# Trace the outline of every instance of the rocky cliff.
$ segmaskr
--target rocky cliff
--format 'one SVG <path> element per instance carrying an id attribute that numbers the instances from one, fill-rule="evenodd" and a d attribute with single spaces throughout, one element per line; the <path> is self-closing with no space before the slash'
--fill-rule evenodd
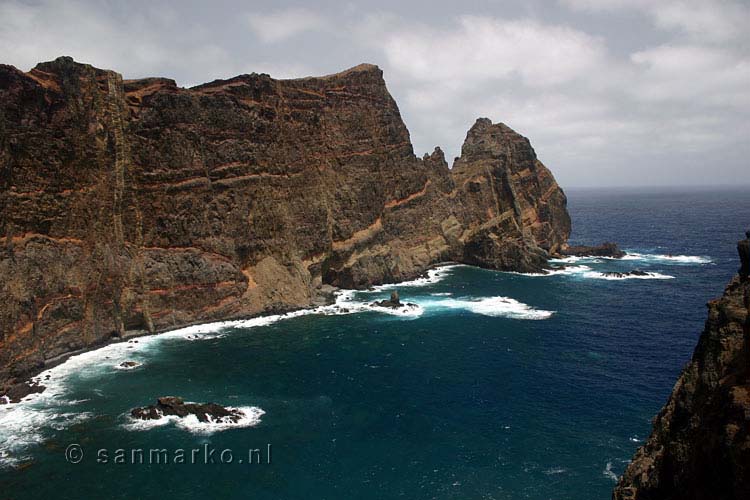
<path id="1" fill-rule="evenodd" d="M 0 312 L 0 386 L 7 388 L 58 356 L 133 331 L 153 332 L 191 323 L 307 306 L 314 302 L 324 284 L 353 288 L 414 277 L 436 262 L 451 260 L 499 269 L 529 271 L 541 269 L 548 254 L 564 247 L 570 228 L 565 196 L 526 139 L 505 126 L 480 118 L 469 132 L 460 157 L 451 171 L 439 148 L 422 158 L 415 157 L 407 130 L 377 66 L 361 65 L 328 77 L 279 80 L 255 73 L 184 89 L 164 77 L 134 80 L 63 57 L 37 66 L 28 73 L 0 64 Z"/>
<path id="2" fill-rule="evenodd" d="M 750 282 L 735 277 L 721 298 L 710 302 L 707 322 L 691 360 L 680 376 L 667 403 L 654 420 L 652 433 L 645 445 L 639 448 L 613 493 L 614 500 L 699 500 L 750 499 Z"/>

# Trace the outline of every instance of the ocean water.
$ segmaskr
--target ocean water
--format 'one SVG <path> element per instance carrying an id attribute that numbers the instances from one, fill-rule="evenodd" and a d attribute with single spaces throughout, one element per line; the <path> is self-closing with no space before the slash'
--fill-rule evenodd
<path id="1" fill-rule="evenodd" d="M 740 191 L 569 191 L 574 244 L 614 240 L 633 254 L 626 260 L 568 258 L 565 269 L 544 277 L 502 273 L 461 266 L 446 266 L 415 282 L 340 295 L 338 306 L 245 322 L 206 325 L 114 345 L 76 357 L 40 376 L 50 389 L 27 402 L 0 407 L 0 498 L 201 498 L 308 499 L 367 498 L 606 499 L 630 457 L 650 431 L 650 421 L 665 401 L 680 370 L 689 359 L 704 322 L 706 300 L 719 295 L 738 266 L 735 245 L 750 221 L 750 196 Z M 128 411 L 165 395 L 179 395 L 190 401 L 212 401 L 244 410 L 245 418 L 237 425 L 164 419 L 148 426 L 128 419 Z M 369 307 L 371 301 L 388 296 L 392 288 L 415 307 L 401 314 Z M 651 273 L 647 279 L 607 279 L 603 272 L 637 269 Z M 156 463 L 151 449 L 166 450 L 166 463 Z M 116 369 L 123 359 L 141 363 L 132 370 Z"/>

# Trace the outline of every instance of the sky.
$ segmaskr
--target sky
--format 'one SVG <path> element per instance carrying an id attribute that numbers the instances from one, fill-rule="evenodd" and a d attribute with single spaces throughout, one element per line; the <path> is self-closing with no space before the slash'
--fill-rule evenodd
<path id="1" fill-rule="evenodd" d="M 390 92 L 396 99 L 418 156 L 440 145 L 450 160 L 458 155 L 468 129 L 479 116 L 504 123 L 529 138 L 538 155 L 564 187 L 590 187 L 750 185 L 750 0 L 546 0 L 483 1 L 459 0 L 350 2 L 240 1 L 16 1 L 0 0 L 0 61 L 25 70 L 61 55 L 122 73 L 125 78 L 165 75 L 184 87 L 254 71 L 281 78 L 331 74 L 367 61 L 381 67 Z"/>

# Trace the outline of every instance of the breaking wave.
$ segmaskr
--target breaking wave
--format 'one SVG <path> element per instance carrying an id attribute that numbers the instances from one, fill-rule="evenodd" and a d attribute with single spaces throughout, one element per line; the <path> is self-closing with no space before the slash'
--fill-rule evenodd
<path id="1" fill-rule="evenodd" d="M 246 329 L 270 325 L 279 321 L 312 314 L 329 315 L 342 315 L 366 312 L 374 312 L 407 319 L 419 318 L 426 310 L 459 309 L 482 315 L 527 320 L 538 320 L 550 318 L 555 312 L 537 309 L 509 297 L 453 298 L 449 292 L 437 292 L 418 299 L 419 304 L 410 304 L 406 299 L 404 306 L 397 308 L 381 307 L 373 304 L 375 298 L 357 296 L 360 292 L 352 290 L 341 290 L 336 293 L 335 303 L 314 308 L 241 320 L 223 321 L 190 326 L 171 331 L 107 345 L 103 347 L 71 356 L 64 362 L 43 372 L 32 379 L 46 387 L 44 392 L 29 395 L 21 402 L 0 405 L 0 466 L 17 463 L 29 447 L 44 440 L 43 430 L 47 428 L 62 429 L 92 417 L 92 413 L 68 411 L 83 401 L 70 400 L 71 380 L 93 380 L 106 374 L 120 372 L 124 377 L 128 371 L 146 364 L 150 352 L 164 342 L 179 340 L 195 341 L 220 338 L 229 334 L 228 328 Z M 238 407 L 247 415 L 239 422 L 199 422 L 194 416 L 178 419 L 167 417 L 153 421 L 132 421 L 125 424 L 129 429 L 140 430 L 172 423 L 191 432 L 207 434 L 231 428 L 257 425 L 264 411 L 257 406 Z M 374 288 L 375 292 L 436 284 L 446 278 L 457 265 L 445 265 L 429 270 L 424 277 L 403 283 L 384 285 Z M 577 272 L 577 269 L 564 269 L 559 274 Z"/>
<path id="2" fill-rule="evenodd" d="M 123 428 L 132 431 L 143 431 L 172 424 L 179 428 L 195 434 L 208 435 L 218 432 L 230 429 L 243 428 L 255 426 L 261 422 L 261 417 L 266 412 L 259 407 L 251 406 L 245 407 L 227 407 L 228 410 L 236 410 L 244 414 L 237 422 L 233 422 L 228 418 L 225 417 L 214 420 L 209 417 L 209 422 L 202 422 L 194 415 L 189 415 L 185 417 L 180 417 L 172 415 L 164 416 L 158 419 L 148 420 L 135 419 L 130 416 L 126 417 L 128 422 L 123 424 Z"/>
<path id="3" fill-rule="evenodd" d="M 625 271 L 615 273 L 603 271 L 596 271 L 591 266 L 583 265 L 569 266 L 552 269 L 542 273 L 518 273 L 524 276 L 535 277 L 564 276 L 576 276 L 589 279 L 596 279 L 617 281 L 621 280 L 634 279 L 646 280 L 655 279 L 663 280 L 666 279 L 673 279 L 676 277 L 652 271 L 644 271 L 645 274 L 629 274 Z"/>
<path id="4" fill-rule="evenodd" d="M 708 264 L 713 262 L 709 257 L 703 256 L 653 254 L 647 254 L 635 252 L 628 252 L 621 260 L 655 262 L 671 264 Z"/>
<path id="5" fill-rule="evenodd" d="M 599 263 L 615 260 L 626 261 L 637 261 L 658 263 L 683 265 L 700 264 L 708 264 L 713 262 L 711 258 L 704 256 L 641 253 L 637 252 L 627 251 L 625 256 L 621 258 L 593 256 L 569 256 L 560 258 L 550 259 L 549 262 L 555 264 Z"/>
<path id="6" fill-rule="evenodd" d="M 447 277 L 453 269 L 461 267 L 461 264 L 443 264 L 428 270 L 424 276 L 417 278 L 413 280 L 396 283 L 386 284 L 374 286 L 373 290 L 377 291 L 390 290 L 397 288 L 420 287 L 426 286 L 438 283 Z"/>
<path id="7" fill-rule="evenodd" d="M 609 280 L 615 281 L 633 279 L 647 280 L 656 279 L 660 280 L 669 279 L 674 279 L 674 276 L 662 274 L 657 272 L 645 272 L 645 274 L 640 274 L 636 275 L 630 274 L 615 275 L 615 274 L 592 271 L 583 272 L 583 276 L 586 278 Z"/>
<path id="8" fill-rule="evenodd" d="M 609 462 L 607 462 L 604 470 L 603 473 L 604 476 L 616 482 L 618 480 L 618 476 L 612 471 L 613 464 L 610 460 Z"/>
<path id="9" fill-rule="evenodd" d="M 537 309 L 511 298 L 500 296 L 492 297 L 476 299 L 446 299 L 425 304 L 428 309 L 433 308 L 460 309 L 467 310 L 473 313 L 488 316 L 499 317 L 503 317 L 515 319 L 536 320 L 549 319 L 555 312 Z"/>

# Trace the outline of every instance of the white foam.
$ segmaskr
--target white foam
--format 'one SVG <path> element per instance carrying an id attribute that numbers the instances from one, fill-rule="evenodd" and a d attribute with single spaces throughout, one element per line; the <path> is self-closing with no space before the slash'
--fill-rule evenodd
<path id="1" fill-rule="evenodd" d="M 439 308 L 462 309 L 481 315 L 497 317 L 503 317 L 515 319 L 534 320 L 549 319 L 554 313 L 554 311 L 550 311 L 535 309 L 528 305 L 511 298 L 500 296 L 475 299 L 447 299 L 429 303 L 427 308 Z"/>
<path id="2" fill-rule="evenodd" d="M 545 470 L 544 473 L 546 475 L 554 475 L 561 474 L 567 472 L 567 469 L 563 467 L 552 467 L 552 468 Z"/>
<path id="3" fill-rule="evenodd" d="M 616 482 L 618 479 L 617 475 L 612 471 L 612 467 L 613 465 L 611 461 L 608 461 L 605 468 L 603 472 L 603 475 Z"/>
<path id="4" fill-rule="evenodd" d="M 644 275 L 637 275 L 627 274 L 620 276 L 618 276 L 600 272 L 590 271 L 582 274 L 586 278 L 608 280 L 617 281 L 631 279 L 650 280 L 655 279 L 662 280 L 675 278 L 674 276 L 662 274 L 657 272 L 648 272 Z"/>
<path id="5" fill-rule="evenodd" d="M 618 271 L 624 275 L 622 276 L 611 275 L 609 272 L 594 271 L 590 266 L 584 265 L 578 265 L 574 266 L 567 266 L 563 268 L 549 270 L 543 273 L 517 273 L 524 276 L 535 277 L 564 276 L 578 276 L 583 278 L 592 279 L 612 280 L 612 281 L 632 279 L 650 280 L 655 279 L 663 280 L 668 279 L 673 279 L 676 277 L 657 272 L 647 271 L 645 275 L 634 275 L 626 274 L 628 271 Z"/>
<path id="6" fill-rule="evenodd" d="M 422 315 L 424 310 L 420 305 L 405 303 L 402 307 L 396 308 L 383 307 L 374 305 L 374 298 L 367 302 L 354 300 L 354 296 L 358 291 L 352 290 L 341 290 L 336 293 L 336 300 L 333 305 L 323 306 L 317 308 L 311 311 L 311 313 L 329 315 L 342 315 L 359 313 L 371 311 L 408 318 L 416 318 Z"/>
<path id="7" fill-rule="evenodd" d="M 90 418 L 90 413 L 73 413 L 56 411 L 55 409 L 72 406 L 80 402 L 69 398 L 71 380 L 92 380 L 106 375 L 118 373 L 113 368 L 124 372 L 134 368 L 120 367 L 121 362 L 134 361 L 141 365 L 151 350 L 162 342 L 176 339 L 185 340 L 193 340 L 197 338 L 213 338 L 220 330 L 238 323 L 228 321 L 192 326 L 156 335 L 140 337 L 135 341 L 119 342 L 69 357 L 66 361 L 41 373 L 32 379 L 46 387 L 45 391 L 29 395 L 20 402 L 0 406 L 0 465 L 7 465 L 17 463 L 29 447 L 44 440 L 43 428 L 61 429 L 70 425 Z M 268 323 L 280 320 L 281 315 L 261 319 Z M 94 390 L 97 394 L 102 395 L 101 391 Z"/>
<path id="8" fill-rule="evenodd" d="M 588 256 L 568 256 L 566 257 L 549 259 L 548 262 L 552 263 L 561 264 L 573 264 L 581 262 L 592 263 L 603 263 L 602 257 Z"/>
<path id="9" fill-rule="evenodd" d="M 647 254 L 635 252 L 629 252 L 620 260 L 630 260 L 647 261 L 676 264 L 705 264 L 712 263 L 712 261 L 709 257 L 703 256 L 679 255 Z"/>
<path id="10" fill-rule="evenodd" d="M 41 442 L 43 438 L 42 429 L 48 427 L 57 430 L 61 430 L 73 424 L 81 422 L 91 417 L 91 413 L 55 412 L 49 409 L 31 408 L 21 403 L 4 405 L 0 410 L 0 452 L 0 467 L 15 465 L 29 458 L 26 453 L 30 447 Z"/>
<path id="11" fill-rule="evenodd" d="M 429 295 L 434 296 L 450 296 L 453 294 L 450 292 L 438 292 L 436 293 L 432 293 Z"/>
<path id="12" fill-rule="evenodd" d="M 561 276 L 569 276 L 582 275 L 593 270 L 591 267 L 584 265 L 579 265 L 575 266 L 566 266 L 566 267 L 550 269 L 540 273 L 512 273 L 530 277 L 538 277 Z"/>
<path id="13" fill-rule="evenodd" d="M 195 434 L 208 435 L 230 429 L 250 427 L 258 425 L 261 421 L 261 416 L 265 414 L 265 411 L 258 407 L 252 406 L 244 407 L 227 407 L 227 409 L 241 412 L 242 416 L 237 422 L 233 422 L 227 417 L 219 418 L 215 420 L 210 417 L 208 422 L 202 422 L 194 415 L 189 415 L 185 417 L 180 417 L 172 415 L 162 417 L 158 419 L 148 420 L 137 419 L 127 416 L 128 422 L 123 424 L 123 428 L 132 431 L 144 431 L 167 425 L 172 424 L 179 428 Z"/>
<path id="14" fill-rule="evenodd" d="M 88 418 L 89 414 L 53 413 L 52 408 L 72 405 L 66 398 L 70 391 L 69 383 L 72 377 L 79 379 L 96 379 L 115 369 L 124 372 L 139 367 L 152 349 L 167 341 L 182 340 L 193 341 L 224 337 L 228 328 L 250 328 L 270 325 L 282 320 L 313 314 L 336 315 L 372 311 L 407 318 L 417 318 L 425 312 L 421 306 L 405 306 L 401 308 L 387 308 L 353 300 L 354 290 L 338 291 L 335 304 L 274 315 L 264 316 L 243 320 L 224 321 L 190 326 L 171 331 L 107 345 L 98 349 L 71 356 L 63 363 L 47 370 L 32 379 L 46 387 L 45 392 L 32 394 L 19 403 L 11 403 L 0 406 L 0 465 L 15 463 L 21 451 L 43 439 L 42 429 L 49 426 L 52 419 L 59 427 Z M 178 425 L 188 427 L 195 432 L 212 432 L 230 427 L 255 425 L 263 410 L 253 407 L 246 407 L 247 416 L 237 424 L 213 423 L 209 424 L 183 419 Z M 444 277 L 444 272 L 453 265 L 429 270 L 427 278 L 436 282 Z M 134 361 L 140 364 L 135 367 L 121 367 L 121 362 Z M 138 425 L 162 425 L 160 420 Z M 410 286 L 417 286 L 412 281 Z"/>
<path id="15" fill-rule="evenodd" d="M 142 366 L 142 363 L 135 362 L 135 364 L 133 365 L 124 365 L 123 363 L 119 363 L 114 365 L 114 369 L 118 370 L 125 371 L 133 370 Z"/>
<path id="16" fill-rule="evenodd" d="M 446 278 L 454 268 L 461 267 L 461 264 L 444 264 L 431 269 L 426 272 L 425 276 L 420 277 L 413 280 L 398 283 L 379 285 L 372 288 L 377 291 L 390 290 L 395 288 L 416 287 L 421 287 L 434 284 L 439 282 Z"/>
<path id="17" fill-rule="evenodd" d="M 643 261 L 658 262 L 676 264 L 705 264 L 712 263 L 712 258 L 705 256 L 679 255 L 663 254 L 652 254 L 630 251 L 626 251 L 626 255 L 620 258 L 616 257 L 602 256 L 568 256 L 560 258 L 549 259 L 549 263 L 568 264 L 573 264 L 581 262 L 592 263 L 600 263 L 604 260 Z"/>

